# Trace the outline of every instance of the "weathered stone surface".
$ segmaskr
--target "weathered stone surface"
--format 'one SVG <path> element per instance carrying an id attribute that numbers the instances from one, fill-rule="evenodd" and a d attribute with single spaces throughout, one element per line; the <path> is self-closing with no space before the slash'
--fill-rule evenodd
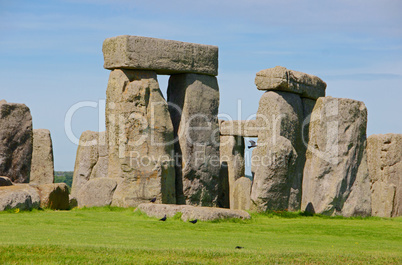
<path id="1" fill-rule="evenodd" d="M 7 177 L 1 176 L 0 177 L 0 186 L 9 186 L 13 185 L 12 181 Z"/>
<path id="2" fill-rule="evenodd" d="M 98 142 L 98 159 L 91 172 L 90 179 L 104 177 L 108 177 L 108 159 L 109 161 L 108 154 L 106 135 L 106 133 L 104 130 L 103 132 L 99 132 L 98 137 L 99 135 Z"/>
<path id="3" fill-rule="evenodd" d="M 251 197 L 250 199 L 251 193 L 252 182 L 249 178 L 245 177 L 241 177 L 234 182 L 233 195 L 233 207 L 231 207 L 231 209 L 238 210 L 250 210 L 251 204 Z"/>
<path id="4" fill-rule="evenodd" d="M 53 152 L 51 135 L 49 130 L 45 129 L 34 129 L 33 132 L 33 148 L 31 168 L 30 183 L 41 184 L 49 184 L 54 182 L 54 171 Z"/>
<path id="5" fill-rule="evenodd" d="M 232 210 L 219 208 L 209 207 L 199 207 L 187 205 L 172 205 L 160 204 L 144 203 L 139 205 L 137 209 L 145 213 L 151 217 L 162 218 L 166 214 L 167 218 L 172 217 L 177 213 L 180 212 L 182 213 L 181 220 L 185 221 L 197 219 L 201 221 L 208 221 L 222 219 L 230 218 L 249 219 L 250 215 L 246 211 L 238 210 Z"/>
<path id="6" fill-rule="evenodd" d="M 290 92 L 298 94 L 306 98 L 317 99 L 325 96 L 326 83 L 319 78 L 315 76 L 296 71 L 286 69 L 285 67 L 277 66 L 276 67 L 262 70 L 256 74 L 255 83 L 259 90 L 273 90 Z"/>
<path id="7" fill-rule="evenodd" d="M 228 136 L 232 135 L 233 136 L 254 137 L 258 137 L 258 132 L 259 128 L 256 123 L 256 120 L 238 120 L 226 121 L 220 120 L 220 134 L 223 135 Z"/>
<path id="8" fill-rule="evenodd" d="M 15 209 L 17 208 L 21 210 L 30 210 L 34 208 L 39 208 L 40 204 L 40 198 L 38 193 L 36 189 L 32 187 L 27 184 L 18 184 L 4 187 L 0 187 L 0 212 L 9 209 Z"/>
<path id="9" fill-rule="evenodd" d="M 260 100 L 258 109 L 256 122 L 260 127 L 266 129 L 259 131 L 257 147 L 253 150 L 252 159 L 252 171 L 254 175 L 251 197 L 253 204 L 252 208 L 259 211 L 264 211 L 268 209 L 275 210 L 296 210 L 300 209 L 301 195 L 301 186 L 304 162 L 302 142 L 301 137 L 301 124 L 303 113 L 301 100 L 299 95 L 286 92 L 278 92 L 270 91 L 263 94 Z"/>
<path id="10" fill-rule="evenodd" d="M 80 141 L 77 151 L 73 180 L 72 187 L 72 196 L 76 197 L 80 188 L 84 186 L 89 180 L 96 178 L 107 177 L 108 175 L 108 152 L 106 136 L 106 132 L 100 132 L 86 131 L 81 134 Z"/>
<path id="11" fill-rule="evenodd" d="M 64 183 L 53 183 L 51 184 L 33 185 L 38 191 L 40 198 L 40 208 L 47 208 L 55 210 L 67 210 L 70 208 L 69 203 L 69 193 L 68 186 Z"/>
<path id="12" fill-rule="evenodd" d="M 103 44 L 104 64 L 104 68 L 109 69 L 114 69 L 119 68 L 124 69 L 151 70 L 159 74 L 196 73 L 216 76 L 218 73 L 218 47 L 209 45 L 196 44 L 177 41 L 135 36 L 124 35 L 106 39 Z"/>
<path id="13" fill-rule="evenodd" d="M 111 205 L 114 193 L 116 189 L 117 185 L 116 180 L 109 178 L 95 178 L 87 182 L 79 191 L 77 196 L 78 206 L 81 207 L 85 206 L 88 207 L 95 207 L 106 206 Z"/>
<path id="14" fill-rule="evenodd" d="M 244 219 L 249 219 L 250 215 L 246 211 L 240 210 L 233 210 L 220 208 L 206 207 L 187 207 L 181 210 L 182 214 L 181 220 L 185 221 L 197 219 L 201 221 L 209 221 L 213 220 L 233 218 Z"/>
<path id="15" fill-rule="evenodd" d="M 174 135 L 177 136 L 179 141 L 175 143 L 175 153 L 179 160 L 176 164 L 176 196 L 178 204 L 189 204 L 205 206 L 216 206 L 218 199 L 220 163 L 219 154 L 219 126 L 217 117 L 219 105 L 219 88 L 216 78 L 211 76 L 194 74 L 180 74 L 172 75 L 169 80 L 168 95 L 169 109 L 174 128 Z"/>
<path id="16" fill-rule="evenodd" d="M 4 99 L 0 103 L 0 175 L 9 177 L 13 183 L 28 183 L 30 179 L 30 174 L 32 154 L 32 119 L 29 108 L 25 104 L 7 103 Z"/>
<path id="17" fill-rule="evenodd" d="M 220 136 L 220 157 L 221 163 L 226 162 L 228 173 L 229 195 L 230 208 L 233 209 L 234 205 L 234 191 L 235 181 L 245 175 L 245 165 L 244 152 L 245 148 L 244 139 L 242 136 Z"/>
<path id="18" fill-rule="evenodd" d="M 98 160 L 99 156 L 99 149 L 98 145 L 99 133 L 91 131 L 84 131 L 81 136 L 79 141 L 79 145 L 77 149 L 76 158 L 74 170 L 71 195 L 75 198 L 81 187 L 82 187 L 91 179 L 91 175 L 92 171 Z"/>
<path id="19" fill-rule="evenodd" d="M 309 144 L 307 152 L 307 158 L 304 170 L 302 208 L 305 209 L 306 205 L 311 202 L 316 212 L 329 215 L 341 214 L 345 216 L 362 215 L 371 215 L 370 186 L 367 167 L 366 142 L 367 110 L 363 102 L 347 99 L 341 99 L 328 97 L 318 99 L 312 114 L 309 129 Z"/>
<path id="20" fill-rule="evenodd" d="M 316 100 L 311 99 L 307 98 L 302 98 L 303 112 L 302 134 L 303 139 L 303 146 L 306 151 L 307 149 L 307 148 L 309 140 L 309 126 L 312 112 L 316 103 Z"/>
<path id="21" fill-rule="evenodd" d="M 118 186 L 114 194 L 112 205 L 124 207 L 134 207 L 157 196 L 157 202 L 170 203 L 175 203 L 175 173 L 173 159 L 173 126 L 170 117 L 167 104 L 159 88 L 156 73 L 151 71 L 137 71 L 116 69 L 110 73 L 107 91 L 106 124 L 108 134 L 109 152 L 108 177 L 116 179 Z"/>
<path id="22" fill-rule="evenodd" d="M 402 216 L 402 134 L 381 134 L 379 135 L 372 135 L 368 137 L 367 146 L 368 160 L 368 164 L 371 186 L 372 216 L 389 217 Z"/>
<path id="23" fill-rule="evenodd" d="M 176 213 L 181 212 L 185 208 L 189 207 L 193 207 L 194 206 L 186 205 L 166 204 L 145 203 L 139 204 L 135 211 L 139 210 L 140 211 L 145 213 L 150 217 L 162 218 L 165 215 L 169 218 L 173 217 Z"/>

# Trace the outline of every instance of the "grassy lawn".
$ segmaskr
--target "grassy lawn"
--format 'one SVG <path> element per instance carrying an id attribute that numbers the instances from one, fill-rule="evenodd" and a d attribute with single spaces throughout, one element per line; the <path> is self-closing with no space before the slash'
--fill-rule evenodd
<path id="1" fill-rule="evenodd" d="M 149 218 L 131 209 L 107 208 L 94 208 L 92 209 L 77 209 L 70 211 L 40 211 L 12 213 L 0 213 L 0 264 L 75 264 L 79 263 L 88 264 L 270 264 L 274 263 L 313 264 L 402 264 L 402 218 L 388 219 L 373 218 L 357 219 L 315 217 L 304 217 L 297 214 L 287 214 L 286 218 L 273 214 L 256 214 L 248 221 L 231 220 L 216 222 L 199 222 L 195 224 L 182 222 L 179 218 L 170 218 L 165 222 L 161 222 L 154 218 Z M 241 245 L 244 249 L 234 249 Z"/>

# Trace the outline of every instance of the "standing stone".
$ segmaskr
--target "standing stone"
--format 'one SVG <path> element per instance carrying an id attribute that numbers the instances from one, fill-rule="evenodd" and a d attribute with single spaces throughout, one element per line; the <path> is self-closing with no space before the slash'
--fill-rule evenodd
<path id="1" fill-rule="evenodd" d="M 34 129 L 33 132 L 33 148 L 31 170 L 31 174 L 30 183 L 41 184 L 49 184 L 54 182 L 54 168 L 53 155 L 52 142 L 51 138 L 50 131 L 46 129 Z"/>
<path id="2" fill-rule="evenodd" d="M 0 103 L 0 175 L 10 178 L 12 182 L 19 183 L 28 183 L 30 179 L 30 175 L 32 154 L 32 117 L 29 109 L 25 104 L 7 103 L 4 99 Z"/>
<path id="3" fill-rule="evenodd" d="M 219 177 L 218 190 L 218 201 L 217 203 L 218 207 L 223 208 L 230 208 L 230 201 L 229 196 L 230 198 L 229 183 L 229 171 L 228 162 L 224 161 L 221 161 Z"/>
<path id="4" fill-rule="evenodd" d="M 383 135 L 379 135 L 372 135 L 368 137 L 367 149 L 368 157 L 368 164 L 371 186 L 372 216 L 389 217 L 402 216 L 402 134 L 387 134 Z"/>
<path id="5" fill-rule="evenodd" d="M 252 169 L 254 177 L 251 195 L 253 203 L 253 208 L 259 211 L 272 210 L 285 210 L 283 209 L 295 210 L 300 209 L 301 193 L 301 184 L 304 161 L 301 161 L 299 154 L 303 152 L 301 140 L 301 124 L 303 113 L 301 100 L 299 95 L 280 91 L 276 92 L 270 91 L 263 94 L 260 100 L 257 115 L 256 123 L 259 128 L 258 140 L 257 147 L 253 150 L 252 159 Z"/>
<path id="6" fill-rule="evenodd" d="M 114 193 L 112 205 L 124 207 L 134 207 L 141 203 L 156 197 L 158 202 L 167 203 L 175 203 L 175 171 L 172 159 L 173 151 L 173 128 L 169 113 L 167 104 L 159 88 L 156 73 L 152 71 L 123 70 L 117 69 L 111 72 L 109 79 L 107 91 L 106 123 L 109 152 L 108 177 L 116 179 L 118 185 Z"/>
<path id="7" fill-rule="evenodd" d="M 79 190 L 91 179 L 107 177 L 108 173 L 108 151 L 105 132 L 100 132 L 86 131 L 82 133 L 77 151 L 76 159 L 73 178 L 71 198 L 75 198 L 78 194 Z"/>
<path id="8" fill-rule="evenodd" d="M 250 199 L 251 192 L 252 182 L 249 178 L 245 177 L 241 177 L 235 181 L 233 191 L 233 205 L 230 209 L 239 210 L 250 210 L 251 204 L 251 197 Z"/>
<path id="9" fill-rule="evenodd" d="M 242 136 L 220 136 L 220 158 L 221 162 L 227 162 L 228 173 L 229 195 L 230 208 L 233 209 L 234 205 L 234 185 L 236 180 L 242 177 L 244 177 L 245 173 L 245 165 L 244 152 L 245 148 L 244 139 Z"/>
<path id="10" fill-rule="evenodd" d="M 99 146 L 98 148 L 99 140 L 98 142 L 99 136 L 98 132 L 94 132 L 89 130 L 82 133 L 79 141 L 79 145 L 77 149 L 75 165 L 74 170 L 71 195 L 75 198 L 80 188 L 86 184 L 90 179 L 92 171 L 98 160 L 99 156 Z"/>
<path id="11" fill-rule="evenodd" d="M 212 76 L 195 74 L 178 74 L 170 76 L 168 90 L 168 95 L 169 109 L 173 124 L 175 136 L 177 136 L 179 141 L 175 145 L 175 152 L 178 159 L 176 163 L 176 197 L 179 204 L 188 204 L 206 206 L 214 206 L 218 204 L 220 162 L 219 155 L 219 126 L 217 117 L 219 105 L 219 90 L 216 78 Z"/>
<path id="12" fill-rule="evenodd" d="M 342 99 L 327 97 L 318 99 L 312 114 L 309 129 L 309 143 L 304 171 L 302 209 L 304 209 L 311 201 L 316 213 L 331 215 L 340 214 L 346 216 L 363 215 L 371 215 L 370 186 L 367 167 L 366 142 L 367 110 L 363 102 L 347 99 Z"/>

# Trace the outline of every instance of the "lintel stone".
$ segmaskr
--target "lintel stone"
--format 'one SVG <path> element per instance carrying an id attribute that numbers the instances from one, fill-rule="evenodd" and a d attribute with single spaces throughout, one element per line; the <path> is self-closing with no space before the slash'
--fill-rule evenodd
<path id="1" fill-rule="evenodd" d="M 233 136 L 254 137 L 258 137 L 258 131 L 259 127 L 257 125 L 255 120 L 236 120 L 226 121 L 220 120 L 220 134 L 222 135 L 229 136 L 229 135 Z"/>
<path id="2" fill-rule="evenodd" d="M 195 73 L 216 76 L 218 75 L 218 47 L 216 46 L 190 43 L 177 41 L 136 36 L 123 35 L 106 39 L 103 44 L 104 68 L 109 69 L 125 69 L 152 70 L 159 74 Z"/>
<path id="3" fill-rule="evenodd" d="M 262 70 L 256 74 L 255 82 L 257 89 L 262 90 L 272 91 L 272 90 L 289 92 L 299 94 L 303 98 L 310 98 L 315 100 L 321 97 L 325 97 L 326 83 L 316 76 L 296 71 L 290 70 L 284 67 L 280 66 L 275 66 L 277 67 Z"/>

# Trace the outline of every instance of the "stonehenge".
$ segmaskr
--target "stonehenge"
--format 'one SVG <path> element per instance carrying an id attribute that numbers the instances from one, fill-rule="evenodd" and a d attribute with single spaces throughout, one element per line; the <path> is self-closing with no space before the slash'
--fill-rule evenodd
<path id="1" fill-rule="evenodd" d="M 0 102 L 0 210 L 41 208 L 60 209 L 107 206 L 136 207 L 150 216 L 160 217 L 182 213 L 182 219 L 216 220 L 222 218 L 251 218 L 247 211 L 303 211 L 307 213 L 324 215 L 397 217 L 402 215 L 402 134 L 371 135 L 367 137 L 367 109 L 364 103 L 356 100 L 326 96 L 326 83 L 318 77 L 278 66 L 256 72 L 255 85 L 262 93 L 254 119 L 242 120 L 219 120 L 220 94 L 218 80 L 218 47 L 214 46 L 135 36 L 124 35 L 106 39 L 103 44 L 104 68 L 110 71 L 106 89 L 105 132 L 83 131 L 77 148 L 71 195 L 66 184 L 54 183 L 53 147 L 49 130 L 33 128 L 29 108 L 23 104 Z M 160 88 L 157 75 L 169 75 L 168 87 Z M 257 138 L 255 147 L 245 145 L 246 138 Z M 245 148 L 253 148 L 251 158 L 246 155 Z M 251 167 L 252 176 L 245 175 L 247 167 Z"/>

